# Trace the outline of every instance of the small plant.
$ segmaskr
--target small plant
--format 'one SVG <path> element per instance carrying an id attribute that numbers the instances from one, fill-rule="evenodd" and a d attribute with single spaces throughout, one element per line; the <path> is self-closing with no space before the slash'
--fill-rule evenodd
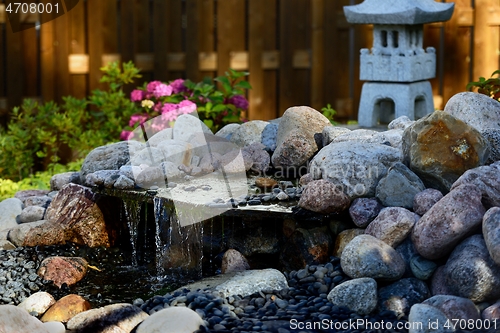
<path id="1" fill-rule="evenodd" d="M 466 89 L 470 91 L 475 87 L 478 89 L 478 93 L 480 93 L 490 97 L 498 101 L 499 101 L 500 97 L 500 77 L 493 77 L 500 74 L 500 70 L 495 70 L 491 75 L 490 79 L 485 79 L 484 77 L 480 77 L 478 81 L 473 81 L 467 84 Z"/>
<path id="2" fill-rule="evenodd" d="M 329 119 L 332 125 L 335 126 L 339 124 L 337 122 L 333 120 L 337 112 L 330 106 L 332 105 L 328 103 L 327 106 L 322 108 L 321 111 L 324 116 L 328 119 Z"/>
<path id="3" fill-rule="evenodd" d="M 244 96 L 247 89 L 251 89 L 250 84 L 242 78 L 249 73 L 241 72 L 230 69 L 224 76 L 219 76 L 214 79 L 206 78 L 202 82 L 195 83 L 189 80 L 178 79 L 165 84 L 159 81 L 154 81 L 147 83 L 140 88 L 131 92 L 131 101 L 140 103 L 144 112 L 139 114 L 135 114 L 131 116 L 128 126 L 122 131 L 121 138 L 125 140 L 130 139 L 133 135 L 132 131 L 134 127 L 145 122 L 154 117 L 161 116 L 158 121 L 154 122 L 151 126 L 155 132 L 167 127 L 170 127 L 179 115 L 197 111 L 200 119 L 210 128 L 214 131 L 229 123 L 242 121 L 242 112 L 248 109 L 248 102 Z M 217 86 L 217 81 L 220 85 L 221 89 Z"/>

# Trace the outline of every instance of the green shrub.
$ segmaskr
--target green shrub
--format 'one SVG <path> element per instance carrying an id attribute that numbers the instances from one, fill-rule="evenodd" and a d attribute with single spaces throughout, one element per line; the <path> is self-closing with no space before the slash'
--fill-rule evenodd
<path id="1" fill-rule="evenodd" d="M 485 77 L 480 77 L 478 81 L 473 81 L 468 83 L 466 87 L 467 90 L 471 91 L 474 87 L 478 89 L 478 93 L 480 93 L 490 97 L 500 102 L 500 78 L 498 75 L 500 75 L 500 70 L 495 70 L 491 75 L 490 79 L 483 78 Z M 493 76 L 497 75 L 496 77 Z"/>

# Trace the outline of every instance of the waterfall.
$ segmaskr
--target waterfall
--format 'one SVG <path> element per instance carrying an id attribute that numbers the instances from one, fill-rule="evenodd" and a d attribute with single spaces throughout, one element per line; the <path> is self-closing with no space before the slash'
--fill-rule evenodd
<path id="1" fill-rule="evenodd" d="M 123 205 L 127 224 L 130 235 L 130 241 L 132 248 L 132 254 L 131 259 L 133 267 L 138 265 L 138 237 L 139 233 L 138 230 L 140 222 L 141 216 L 141 202 L 134 200 L 123 200 Z"/>

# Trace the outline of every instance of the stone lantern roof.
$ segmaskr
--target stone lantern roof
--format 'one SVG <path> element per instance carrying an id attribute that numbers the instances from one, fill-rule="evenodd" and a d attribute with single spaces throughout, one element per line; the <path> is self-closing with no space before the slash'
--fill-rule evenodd
<path id="1" fill-rule="evenodd" d="M 436 2 L 432 0 L 366 0 L 362 3 L 357 5 L 348 6 L 344 6 L 344 13 L 346 18 L 349 23 L 364 24 L 386 24 L 413 25 L 436 22 L 445 21 L 449 20 L 453 13 L 454 7 L 454 3 L 446 3 Z"/>

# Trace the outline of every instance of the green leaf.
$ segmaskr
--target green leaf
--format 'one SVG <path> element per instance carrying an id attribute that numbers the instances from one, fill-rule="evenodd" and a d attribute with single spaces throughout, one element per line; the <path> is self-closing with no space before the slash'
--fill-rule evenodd
<path id="1" fill-rule="evenodd" d="M 252 89 L 252 87 L 249 82 L 245 81 L 239 81 L 239 82 L 235 84 L 235 88 L 248 89 Z"/>
<path id="2" fill-rule="evenodd" d="M 221 83 L 226 93 L 232 92 L 231 91 L 231 84 L 228 78 L 229 77 L 224 76 L 220 76 L 214 79 L 214 80 Z"/>
<path id="3" fill-rule="evenodd" d="M 213 121 L 209 119 L 205 119 L 204 121 L 203 119 L 204 124 L 208 126 L 206 127 L 212 128 L 214 124 L 213 125 Z"/>

